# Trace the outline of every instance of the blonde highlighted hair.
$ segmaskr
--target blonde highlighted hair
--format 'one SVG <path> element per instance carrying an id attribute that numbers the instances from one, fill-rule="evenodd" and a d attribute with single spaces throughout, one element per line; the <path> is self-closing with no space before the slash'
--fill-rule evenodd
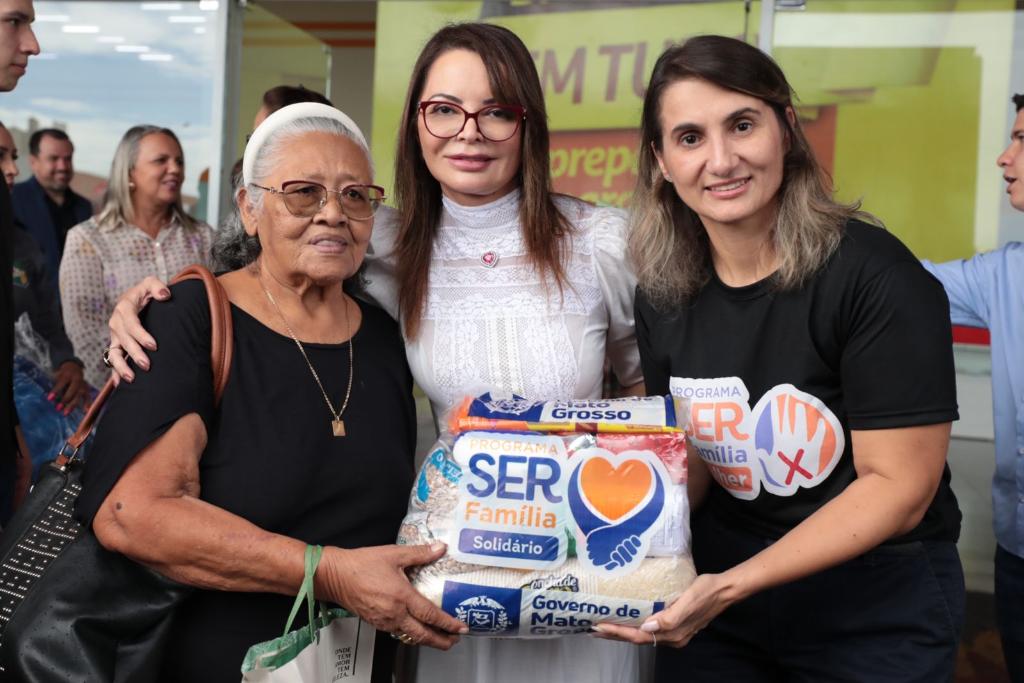
<path id="1" fill-rule="evenodd" d="M 845 223 L 852 217 L 878 224 L 877 219 L 859 210 L 859 203 L 841 205 L 833 197 L 830 178 L 819 165 L 798 121 L 790 121 L 786 112 L 792 107 L 793 91 L 779 66 L 761 51 L 741 41 L 720 36 L 699 36 L 666 50 L 656 62 L 644 100 L 636 192 L 634 196 L 629 251 L 638 279 L 638 286 L 653 305 L 665 309 L 689 300 L 710 280 L 712 269 L 709 238 L 698 215 L 680 199 L 671 183 L 663 178 L 655 152 L 662 150 L 661 101 L 664 91 L 675 82 L 696 78 L 722 88 L 758 98 L 771 107 L 790 144 L 783 161 L 783 178 L 778 193 L 778 208 L 771 236 L 778 264 L 773 283 L 780 289 L 796 289 L 823 266 L 839 245 Z"/>
<path id="2" fill-rule="evenodd" d="M 97 217 L 97 224 L 102 227 L 134 223 L 134 209 L 131 197 L 130 174 L 137 164 L 141 140 L 151 134 L 163 134 L 173 139 L 180 149 L 183 149 L 179 140 L 171 129 L 150 125 L 137 125 L 127 130 L 115 150 L 103 206 Z M 172 213 L 176 221 L 187 229 L 193 230 L 197 229 L 197 221 L 186 213 L 180 195 L 172 207 Z"/>

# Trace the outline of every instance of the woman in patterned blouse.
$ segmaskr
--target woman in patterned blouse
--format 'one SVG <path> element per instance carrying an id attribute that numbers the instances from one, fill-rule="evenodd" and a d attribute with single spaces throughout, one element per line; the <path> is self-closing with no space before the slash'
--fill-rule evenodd
<path id="1" fill-rule="evenodd" d="M 59 276 L 64 322 L 78 357 L 86 361 L 85 376 L 92 385 L 101 386 L 109 374 L 101 358 L 109 338 L 107 323 L 118 297 L 135 283 L 151 274 L 166 282 L 183 268 L 193 263 L 208 264 L 213 232 L 209 226 L 188 216 L 182 207 L 181 188 L 184 176 L 184 160 L 181 145 L 170 129 L 144 125 L 128 129 L 114 154 L 105 204 L 99 215 L 69 230 Z"/>

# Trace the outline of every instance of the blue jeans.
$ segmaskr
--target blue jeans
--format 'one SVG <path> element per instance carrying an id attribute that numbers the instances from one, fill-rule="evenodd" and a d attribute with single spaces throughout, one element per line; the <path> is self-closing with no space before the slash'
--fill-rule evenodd
<path id="1" fill-rule="evenodd" d="M 656 674 L 657 683 L 788 683 L 807 682 L 936 683 L 952 680 L 964 616 L 965 586 L 958 554 L 953 542 L 930 541 L 881 546 L 848 562 L 803 579 L 760 593 L 727 609 L 682 649 L 658 648 Z M 769 546 L 771 541 L 729 527 L 705 513 L 694 520 L 694 554 L 699 573 L 722 572 Z"/>
<path id="2" fill-rule="evenodd" d="M 995 557 L 995 594 L 997 621 L 1007 668 L 1012 683 L 1024 683 L 1024 558 L 1020 558 L 997 545 Z"/>

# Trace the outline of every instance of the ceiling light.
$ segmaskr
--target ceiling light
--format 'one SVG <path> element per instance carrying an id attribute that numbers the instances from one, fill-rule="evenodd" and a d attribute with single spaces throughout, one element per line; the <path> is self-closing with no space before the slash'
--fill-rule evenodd
<path id="1" fill-rule="evenodd" d="M 143 61 L 173 61 L 173 56 L 169 54 L 163 53 L 152 53 L 150 54 L 140 54 L 139 59 Z"/>
<path id="2" fill-rule="evenodd" d="M 178 2 L 142 2 L 140 5 L 142 10 L 153 11 L 182 11 L 182 3 Z"/>
<path id="3" fill-rule="evenodd" d="M 215 11 L 219 8 L 219 4 L 218 0 L 200 0 L 199 5 L 199 9 L 202 11 Z"/>
<path id="4" fill-rule="evenodd" d="M 40 22 L 67 22 L 71 18 L 67 15 L 59 14 L 40 14 L 35 16 L 35 21 Z"/>
<path id="5" fill-rule="evenodd" d="M 206 23 L 206 17 L 198 15 L 174 15 L 168 17 L 168 22 L 173 23 L 191 24 Z"/>
<path id="6" fill-rule="evenodd" d="M 148 46 L 138 45 L 118 45 L 114 47 L 117 52 L 130 53 L 145 53 L 149 52 L 150 48 Z"/>
<path id="7" fill-rule="evenodd" d="M 103 35 L 97 37 L 97 42 L 111 44 L 124 43 L 126 38 L 119 36 L 101 36 Z"/>
<path id="8" fill-rule="evenodd" d="M 62 32 L 72 34 L 95 34 L 100 32 L 100 27 L 93 25 L 65 25 L 61 27 Z"/>

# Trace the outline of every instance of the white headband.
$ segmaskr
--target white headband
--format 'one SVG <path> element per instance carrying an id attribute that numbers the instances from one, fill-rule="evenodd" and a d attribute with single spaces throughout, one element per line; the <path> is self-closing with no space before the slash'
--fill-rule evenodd
<path id="1" fill-rule="evenodd" d="M 254 131 L 245 147 L 242 170 L 243 184 L 247 184 L 251 181 L 256 157 L 260 149 L 277 129 L 296 120 L 306 118 L 326 118 L 339 122 L 352 133 L 358 143 L 368 150 L 368 145 L 362 132 L 353 120 L 347 115 L 334 107 L 320 103 L 307 102 L 288 105 L 269 115 Z"/>

